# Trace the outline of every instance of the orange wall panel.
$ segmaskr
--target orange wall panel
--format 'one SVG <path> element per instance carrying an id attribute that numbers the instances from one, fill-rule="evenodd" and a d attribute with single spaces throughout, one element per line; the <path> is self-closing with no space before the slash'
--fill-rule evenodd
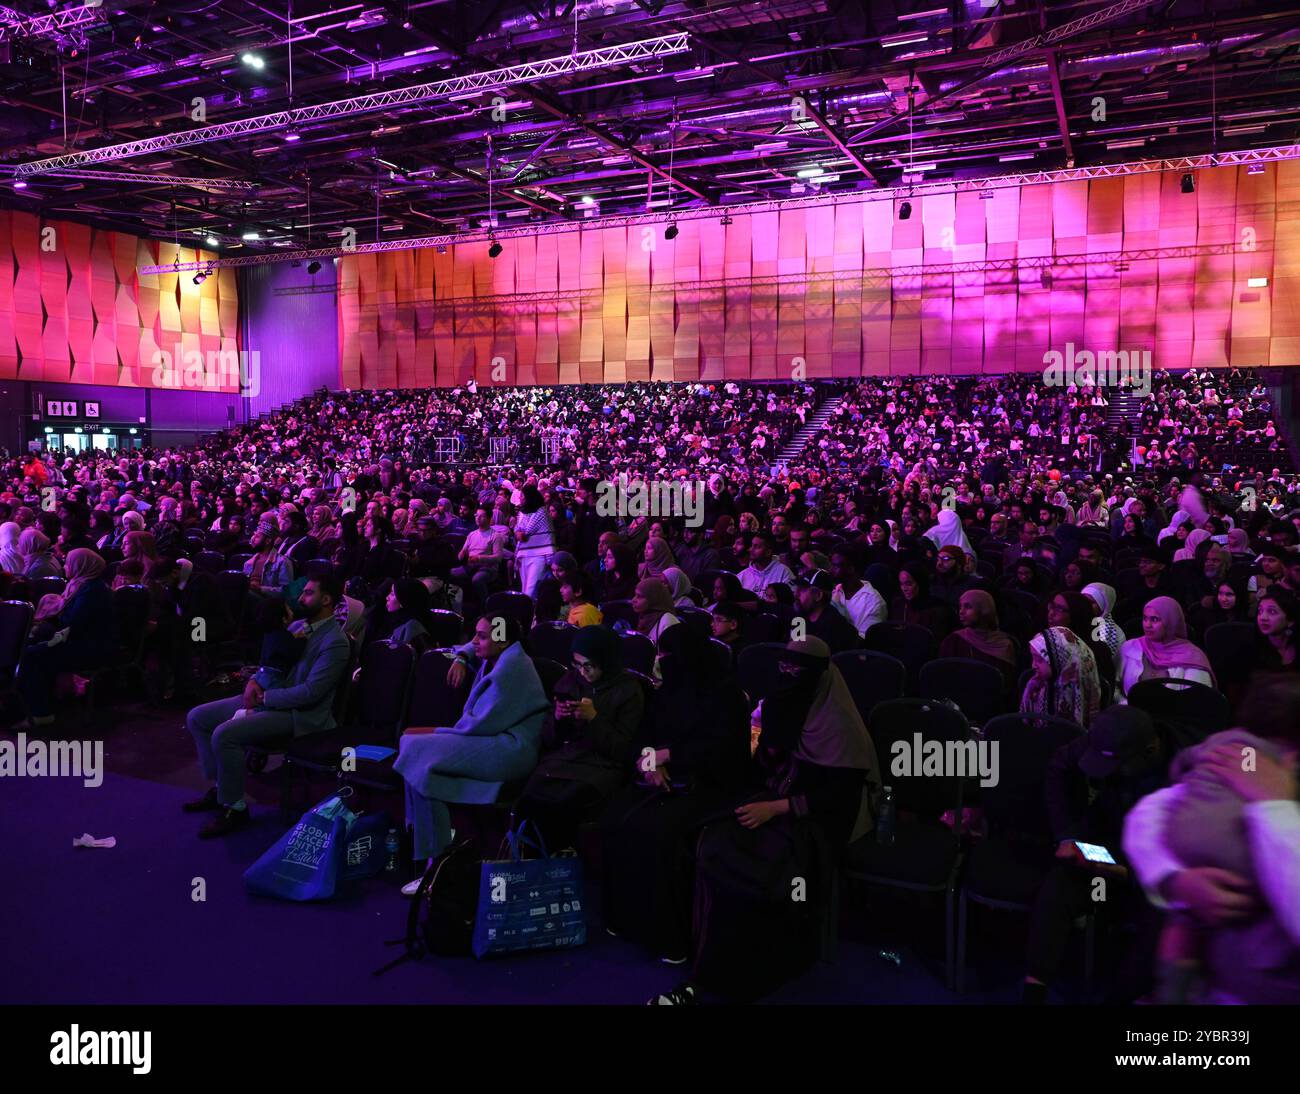
<path id="1" fill-rule="evenodd" d="M 913 197 L 911 217 L 899 220 L 901 200 L 826 199 L 753 212 L 679 220 L 676 240 L 664 239 L 664 221 L 504 239 L 502 256 L 488 260 L 483 240 L 403 257 L 345 256 L 340 263 L 340 364 L 343 382 L 364 386 L 462 383 L 471 373 L 490 380 L 492 358 L 505 358 L 507 382 L 540 384 L 658 379 L 788 378 L 801 360 L 807 376 L 1042 371 L 1048 350 L 1151 350 L 1157 368 L 1294 363 L 1300 341 L 1300 163 L 1287 160 L 1252 176 L 1236 167 L 1199 171 L 1195 194 L 1181 193 L 1181 171 Z M 93 236 L 78 293 L 65 292 L 54 340 L 69 346 L 68 367 L 77 368 L 84 338 L 74 315 L 88 297 L 96 330 L 89 352 L 95 362 L 108 346 L 97 327 L 112 301 L 118 326 L 126 322 L 161 338 L 175 324 L 206 339 L 214 319 L 208 294 L 186 300 L 184 280 L 134 279 L 127 290 L 115 246 L 114 292 L 107 294 L 105 264 Z M 15 273 L 0 289 L 0 359 L 26 359 L 25 342 L 43 340 L 46 323 L 18 318 L 38 315 L 60 272 L 46 273 L 32 225 L 9 218 Z M 220 290 L 215 320 L 224 336 L 233 317 Z M 69 260 L 81 270 L 81 249 Z"/>

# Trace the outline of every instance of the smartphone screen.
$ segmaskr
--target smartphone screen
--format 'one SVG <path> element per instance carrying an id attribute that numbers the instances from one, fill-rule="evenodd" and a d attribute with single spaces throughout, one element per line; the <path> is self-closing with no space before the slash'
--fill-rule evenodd
<path id="1" fill-rule="evenodd" d="M 1075 840 L 1075 845 L 1087 861 L 1108 864 L 1117 864 L 1111 853 L 1103 846 Z"/>

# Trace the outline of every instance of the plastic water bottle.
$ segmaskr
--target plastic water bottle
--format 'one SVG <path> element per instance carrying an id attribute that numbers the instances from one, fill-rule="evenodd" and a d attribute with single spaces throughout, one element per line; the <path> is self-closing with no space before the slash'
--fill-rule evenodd
<path id="1" fill-rule="evenodd" d="M 876 827 L 877 843 L 890 846 L 894 843 L 895 829 L 895 803 L 891 787 L 885 786 L 883 790 L 883 796 Z"/>
<path id="2" fill-rule="evenodd" d="M 400 841 L 396 828 L 389 828 L 385 842 L 386 859 L 385 872 L 395 872 L 398 867 L 398 860 L 400 849 Z"/>

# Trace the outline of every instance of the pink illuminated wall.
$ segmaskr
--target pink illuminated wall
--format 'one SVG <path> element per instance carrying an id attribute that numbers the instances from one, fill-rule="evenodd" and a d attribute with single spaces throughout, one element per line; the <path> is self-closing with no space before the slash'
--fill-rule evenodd
<path id="1" fill-rule="evenodd" d="M 187 375 L 180 366 L 194 350 L 206 355 L 238 352 L 238 302 L 234 269 L 222 269 L 196 287 L 192 272 L 139 276 L 136 266 L 202 260 L 208 253 L 67 222 L 43 220 L 32 214 L 0 208 L 0 254 L 9 255 L 8 266 L 0 270 L 0 378 L 133 387 L 238 391 L 238 370 L 233 368 L 230 381 L 202 385 L 199 369 Z M 180 358 L 176 371 L 158 370 L 158 350 Z M 223 368 L 214 367 L 212 376 L 223 381 Z"/>
<path id="2" fill-rule="evenodd" d="M 897 202 L 843 200 L 716 219 L 683 220 L 676 240 L 663 239 L 663 225 L 598 228 L 503 241 L 504 253 L 492 261 L 483 241 L 415 252 L 348 256 L 340 261 L 339 322 L 341 383 L 348 387 L 451 385 L 469 379 L 514 383 L 619 382 L 630 379 L 789 378 L 801 361 L 808 377 L 1041 370 L 1052 349 L 1151 351 L 1154 367 L 1288 365 L 1300 362 L 1300 161 L 1268 165 L 1254 176 L 1244 167 L 1197 171 L 1195 193 L 1181 193 L 1181 172 L 1113 178 L 913 198 L 911 218 L 900 221 Z"/>

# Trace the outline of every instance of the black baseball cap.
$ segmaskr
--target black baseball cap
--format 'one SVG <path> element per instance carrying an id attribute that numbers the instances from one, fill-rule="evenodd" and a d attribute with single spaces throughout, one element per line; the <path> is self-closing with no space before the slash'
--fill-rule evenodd
<path id="1" fill-rule="evenodd" d="M 834 591 L 835 581 L 827 571 L 819 569 L 806 577 L 798 577 L 795 582 L 801 586 L 809 586 L 830 593 Z"/>
<path id="2" fill-rule="evenodd" d="M 1107 778 L 1144 753 L 1158 737 L 1156 726 L 1148 713 L 1131 705 L 1111 706 L 1097 715 L 1088 735 L 1088 746 L 1079 758 L 1078 767 L 1089 777 L 1099 779 Z"/>

